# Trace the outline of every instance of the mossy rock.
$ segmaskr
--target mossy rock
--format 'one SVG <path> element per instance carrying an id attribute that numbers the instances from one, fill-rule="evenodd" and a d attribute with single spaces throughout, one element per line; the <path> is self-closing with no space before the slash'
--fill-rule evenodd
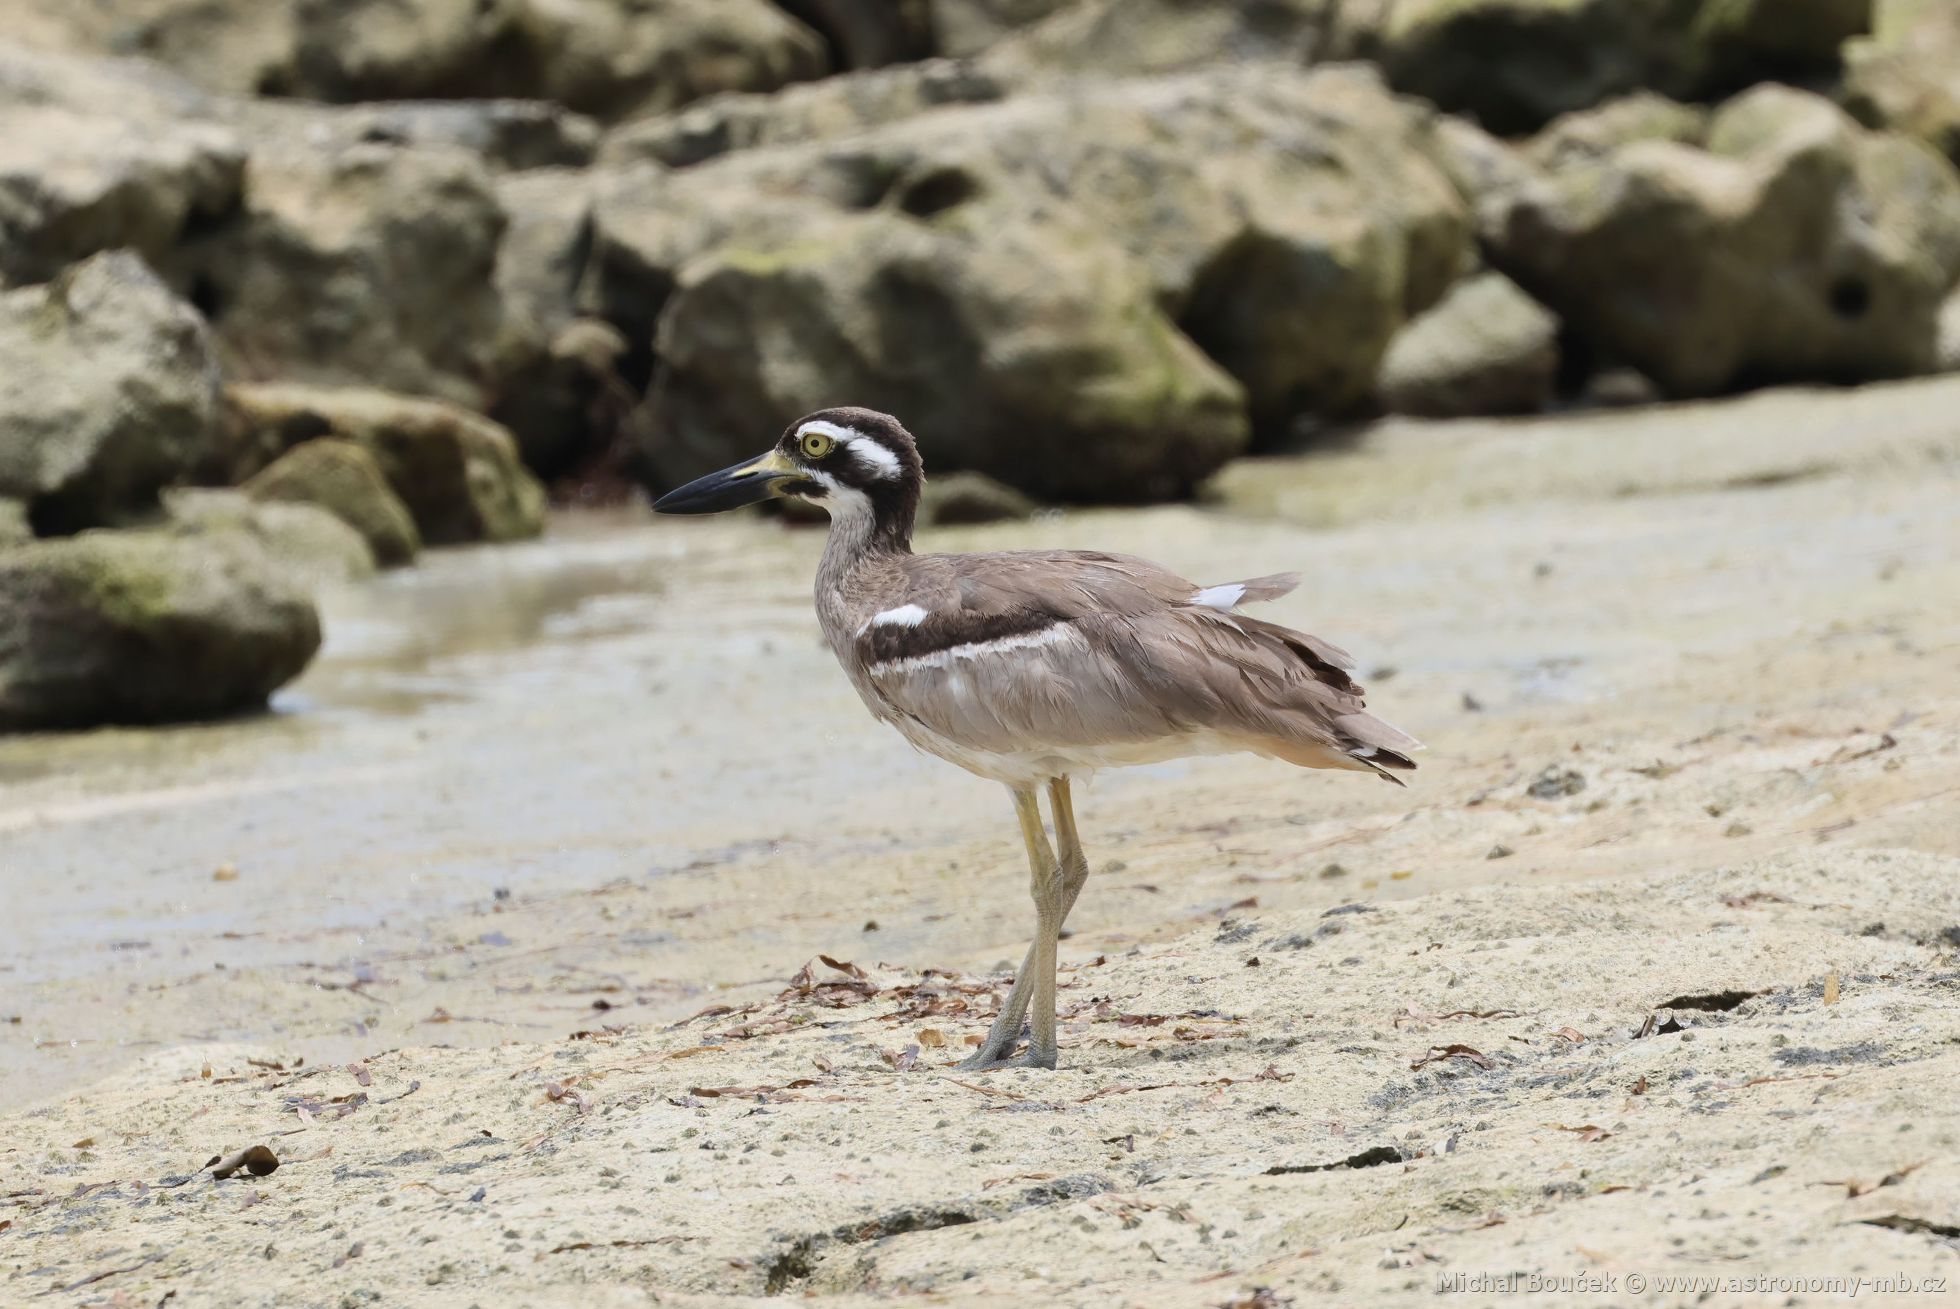
<path id="1" fill-rule="evenodd" d="M 174 722 L 212 718 L 263 706 L 271 692 L 303 671 L 322 641 L 317 611 L 297 579 L 237 533 L 194 538 L 161 532 L 90 531 L 74 537 L 39 541 L 0 550 L 0 731 Z"/>
<path id="2" fill-rule="evenodd" d="M 209 539 L 223 544 L 229 538 L 248 550 L 263 554 L 310 588 L 372 577 L 377 567 L 374 554 L 361 534 L 327 509 L 306 503 L 260 501 L 238 489 L 176 488 L 163 494 L 163 529 L 179 536 Z"/>
<path id="3" fill-rule="evenodd" d="M 25 502 L 16 499 L 0 498 L 0 547 L 23 543 L 32 539 L 33 535 L 29 521 Z"/>
<path id="4" fill-rule="evenodd" d="M 420 549 L 420 535 L 407 506 L 390 486 L 373 456 L 358 442 L 331 438 L 304 442 L 288 452 L 246 484 L 244 491 L 261 501 L 305 503 L 329 511 L 364 537 L 378 564 L 388 568 L 412 562 Z"/>
<path id="5" fill-rule="evenodd" d="M 512 433 L 493 420 L 446 402 L 359 388 L 326 388 L 286 384 L 236 385 L 227 391 L 233 420 L 246 447 L 287 446 L 328 436 L 357 444 L 369 454 L 395 495 L 405 504 L 425 545 L 521 540 L 537 536 L 543 531 L 545 494 L 537 479 L 522 465 Z"/>

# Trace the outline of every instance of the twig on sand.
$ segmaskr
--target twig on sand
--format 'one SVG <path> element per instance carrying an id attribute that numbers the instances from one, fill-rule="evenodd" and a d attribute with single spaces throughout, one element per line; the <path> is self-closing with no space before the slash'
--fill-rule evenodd
<path id="1" fill-rule="evenodd" d="M 64 1286 L 54 1289 L 61 1293 L 67 1293 L 120 1274 L 136 1271 L 163 1258 L 163 1252 L 159 1251 L 151 1254 L 131 1265 L 99 1271 Z"/>

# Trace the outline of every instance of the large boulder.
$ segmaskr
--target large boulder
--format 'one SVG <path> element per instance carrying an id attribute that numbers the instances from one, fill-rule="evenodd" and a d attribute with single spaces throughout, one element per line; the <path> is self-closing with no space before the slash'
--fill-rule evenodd
<path id="1" fill-rule="evenodd" d="M 329 438 L 301 442 L 245 484 L 244 491 L 260 501 L 309 505 L 330 512 L 362 536 L 377 563 L 388 568 L 411 562 L 420 549 L 420 536 L 408 507 L 389 485 L 378 463 L 365 447 L 353 441 Z"/>
<path id="2" fill-rule="evenodd" d="M 1020 227 L 977 242 L 893 217 L 837 224 L 786 250 L 731 249 L 688 265 L 655 344 L 664 364 L 649 402 L 654 438 L 646 453 L 664 482 L 726 461 L 730 448 L 762 445 L 800 412 L 845 399 L 899 413 L 919 433 L 932 466 L 977 469 L 1049 497 L 1147 499 L 1181 495 L 1244 446 L 1247 436 L 1241 391 L 1156 309 L 1135 266 L 1082 232 L 1071 242 Z"/>
<path id="3" fill-rule="evenodd" d="M 217 334 L 229 372 L 248 378 L 279 377 L 318 383 L 356 383 L 443 397 L 470 406 L 484 405 L 501 375 L 537 345 L 509 315 L 492 278 L 506 221 L 488 172 L 477 157 L 457 149 L 410 148 L 374 143 L 306 150 L 267 148 L 254 153 L 243 210 L 238 216 L 180 248 L 172 263 Z"/>
<path id="4" fill-rule="evenodd" d="M 225 128 L 199 123 L 139 123 L 101 113 L 85 113 L 50 105 L 0 105 L 0 284 L 46 281 L 67 265 L 105 249 L 128 248 L 155 263 L 179 240 L 187 227 L 210 224 L 238 204 L 245 155 L 237 138 Z"/>
<path id="5" fill-rule="evenodd" d="M 1870 24 L 1870 0 L 1528 0 L 1397 0 L 1383 12 L 1374 44 L 1393 84 L 1505 135 L 1531 131 L 1555 117 L 1644 87 L 1678 98 L 1700 96 L 1769 76 L 1805 77 L 1834 68 L 1841 43 Z"/>
<path id="6" fill-rule="evenodd" d="M 1766 85 L 1724 104 L 1710 122 L 1705 150 L 1670 140 L 1641 139 L 1525 183 L 1490 208 L 1484 235 L 1492 262 L 1564 319 L 1599 358 L 1637 367 L 1672 396 L 1694 396 L 1770 381 L 1863 380 L 1924 372 L 1934 365 L 1939 309 L 1960 273 L 1960 176 L 1951 164 L 1915 139 L 1863 130 L 1825 100 L 1792 89 Z"/>
<path id="7" fill-rule="evenodd" d="M 1431 417 L 1449 417 L 1533 413 L 1549 406 L 1558 370 L 1557 318 L 1499 273 L 1487 272 L 1461 282 L 1439 303 L 1412 321 L 1394 338 L 1383 361 L 1378 388 L 1383 405 L 1392 412 Z"/>
<path id="8" fill-rule="evenodd" d="M 828 60 L 820 37 L 766 0 L 416 0 L 297 0 L 298 46 L 291 93 L 331 100 L 516 96 L 554 101 L 576 110 L 612 118 L 663 111 L 708 94 L 729 90 L 765 90 L 825 73 Z"/>
<path id="9" fill-rule="evenodd" d="M 1960 165 L 1960 8 L 1946 0 L 1878 0 L 1872 36 L 1847 45 L 1843 98 L 1848 109 L 1869 126 L 1886 127 L 1916 135 Z"/>
<path id="10" fill-rule="evenodd" d="M 23 543 L 33 538 L 26 502 L 18 499 L 0 498 L 0 547 Z"/>
<path id="11" fill-rule="evenodd" d="M 276 452 L 326 436 L 358 443 L 372 456 L 389 485 L 410 511 L 423 541 L 432 545 L 524 539 L 537 536 L 543 529 L 544 495 L 541 486 L 520 462 L 515 441 L 505 428 L 482 415 L 439 401 L 358 388 L 321 388 L 289 384 L 232 385 L 226 392 L 239 451 Z"/>
<path id="12" fill-rule="evenodd" d="M 979 468 L 1044 498 L 1139 498 L 1176 492 L 1243 443 L 1246 423 L 1262 438 L 1283 436 L 1297 421 L 1365 408 L 1382 353 L 1397 327 L 1443 294 L 1469 255 L 1466 205 L 1426 150 L 1430 119 L 1357 67 L 1302 71 L 1263 65 L 1160 80 L 1069 82 L 997 103 L 949 106 L 842 138 L 735 152 L 677 172 L 646 164 L 610 171 L 598 185 L 587 303 L 637 343 L 659 331 L 649 441 L 659 481 L 727 460 L 800 412 L 844 399 L 892 407 L 916 427 L 935 471 Z M 1220 405 L 1237 405 L 1241 418 L 1222 423 Z M 1068 332 L 1081 333 L 1078 368 Z"/>
<path id="13" fill-rule="evenodd" d="M 1113 76 L 1146 76 L 1188 71 L 1215 64 L 1265 59 L 1299 65 L 1347 53 L 1330 44 L 1338 3 L 1322 0 L 1132 0 L 1078 0 L 1040 21 L 1006 34 L 980 58 L 981 66 L 995 73 L 1022 78 L 1085 72 Z"/>
<path id="14" fill-rule="evenodd" d="M 291 4 L 283 0 L 98 0 L 80 5 L 66 0 L 6 0 L 7 38 L 38 49 L 73 54 L 113 54 L 154 60 L 210 90 L 238 95 L 283 93 L 291 85 L 296 36 Z"/>
<path id="15" fill-rule="evenodd" d="M 968 63 L 938 59 L 853 73 L 788 87 L 772 94 L 732 93 L 712 97 L 669 114 L 648 116 L 621 125 L 607 137 L 599 159 L 608 165 L 647 161 L 681 168 L 736 150 L 831 139 L 891 123 L 943 106 L 990 102 L 1005 98 L 1008 83 Z"/>
<path id="16" fill-rule="evenodd" d="M 167 289 L 137 256 L 111 251 L 75 265 L 49 284 L 0 294 L 0 495 L 25 500 L 43 533 L 66 533 L 155 509 L 159 488 L 187 474 L 208 454 L 219 390 L 211 343 L 199 315 Z"/>
<path id="17" fill-rule="evenodd" d="M 782 7 L 821 36 L 835 56 L 833 62 L 843 69 L 860 69 L 918 60 L 933 52 L 931 0 L 883 0 L 873 5 L 860 0 L 777 0 Z"/>
<path id="18" fill-rule="evenodd" d="M 86 727 L 109 723 L 155 723 L 207 718 L 262 706 L 271 692 L 301 672 L 320 645 L 320 625 L 313 604 L 295 577 L 234 536 L 186 537 L 164 532 L 94 532 L 0 550 L 0 730 Z"/>
<path id="19" fill-rule="evenodd" d="M 981 54 L 1011 34 L 1028 27 L 1068 7 L 1074 0 L 929 0 L 931 27 L 938 52 L 958 59 Z"/>

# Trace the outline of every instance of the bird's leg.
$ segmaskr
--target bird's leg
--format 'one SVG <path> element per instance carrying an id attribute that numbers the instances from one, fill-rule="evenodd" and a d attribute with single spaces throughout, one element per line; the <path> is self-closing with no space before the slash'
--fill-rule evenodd
<path id="1" fill-rule="evenodd" d="M 1045 882 L 1037 872 L 1032 886 L 1038 914 L 1038 934 L 1034 946 L 1032 1028 L 1028 1050 L 1022 1061 L 1026 1066 L 1052 1069 L 1057 1065 L 1058 1047 L 1056 1032 L 1057 960 L 1060 931 L 1088 876 L 1087 864 L 1075 825 L 1068 779 L 1064 775 L 1049 782 L 1050 801 L 1061 859 Z"/>
<path id="2" fill-rule="evenodd" d="M 1030 866 L 1031 888 L 1037 912 L 1037 933 L 1001 1009 L 981 1046 L 959 1067 L 978 1070 L 1004 1065 L 1018 1041 L 1031 998 L 1045 973 L 1049 1000 L 1045 1044 L 1042 1039 L 1040 1012 L 1037 1007 L 1037 1029 L 1025 1062 L 1032 1066 L 1054 1067 L 1055 1055 L 1052 1003 L 1055 943 L 1065 909 L 1061 900 L 1065 878 L 1049 844 L 1034 789 L 1015 789 L 1012 794 Z M 1039 1056 L 1045 1051 L 1045 1063 Z"/>

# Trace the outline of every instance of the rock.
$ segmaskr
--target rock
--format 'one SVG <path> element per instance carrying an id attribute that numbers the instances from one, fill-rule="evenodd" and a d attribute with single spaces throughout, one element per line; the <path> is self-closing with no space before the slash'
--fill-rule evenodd
<path id="1" fill-rule="evenodd" d="M 512 174 L 496 179 L 496 200 L 508 218 L 496 258 L 495 286 L 504 304 L 545 334 L 557 331 L 578 315 L 578 291 L 585 274 L 593 238 L 593 187 L 588 175 L 578 170 L 553 168 Z"/>
<path id="2" fill-rule="evenodd" d="M 677 172 L 644 164 L 607 171 L 598 184 L 586 304 L 637 343 L 659 328 L 649 456 L 661 479 L 730 460 L 798 414 L 845 395 L 901 413 L 920 435 L 936 474 L 974 467 L 1044 498 L 1136 498 L 1178 493 L 1242 442 L 1244 417 L 1262 437 L 1283 435 L 1297 420 L 1365 406 L 1387 341 L 1408 317 L 1441 296 L 1469 257 L 1469 218 L 1462 200 L 1428 153 L 1429 118 L 1358 68 L 1298 71 L 1265 64 L 1155 81 L 1065 83 L 998 103 L 951 106 L 838 139 L 732 153 Z M 1081 333 L 1082 369 L 1070 368 L 1064 324 Z M 1219 404 L 1243 405 L 1243 418 L 1222 424 Z M 1214 363 L 1241 389 L 1222 388 Z"/>
<path id="3" fill-rule="evenodd" d="M 1647 88 L 1678 99 L 1707 95 L 1774 75 L 1800 79 L 1834 67 L 1840 44 L 1867 23 L 1872 0 L 1723 0 L 1719 3 L 1683 4 L 1676 0 L 1400 0 L 1384 15 L 1378 37 L 1381 60 L 1395 88 L 1426 97 L 1447 111 L 1468 114 L 1492 131 L 1508 135 L 1532 131 L 1558 115 L 1594 106 L 1610 98 Z"/>
<path id="4" fill-rule="evenodd" d="M 156 723 L 213 717 L 262 706 L 272 691 L 300 673 L 320 645 L 321 632 L 315 607 L 293 577 L 240 540 L 173 536 L 164 532 L 92 532 L 66 539 L 41 541 L 0 551 L 0 730 L 75 728 L 111 723 Z"/>
<path id="5" fill-rule="evenodd" d="M 583 113 L 613 118 L 664 111 L 720 90 L 771 90 L 788 82 L 822 76 L 828 64 L 820 37 L 765 0 L 423 0 L 409 7 L 392 0 L 297 0 L 298 44 L 293 93 L 328 100 L 518 97 L 553 101 Z"/>
<path id="6" fill-rule="evenodd" d="M 362 144 L 314 151 L 270 148 L 254 154 L 244 209 L 237 219 L 180 248 L 172 263 L 216 332 L 229 372 L 246 377 L 278 376 L 317 384 L 350 382 L 442 397 L 475 407 L 486 403 L 497 379 L 538 345 L 506 311 L 492 278 L 506 221 L 484 165 L 463 151 Z"/>
<path id="7" fill-rule="evenodd" d="M 63 0 L 8 0 L 8 36 L 25 45 L 72 54 L 116 54 L 153 60 L 213 91 L 241 95 L 285 93 L 291 79 L 296 34 L 290 4 L 250 0 L 109 0 L 77 5 Z"/>
<path id="8" fill-rule="evenodd" d="M 993 478 L 975 472 L 957 472 L 948 475 L 928 478 L 922 491 L 919 515 L 920 522 L 934 526 L 949 526 L 1025 520 L 1033 517 L 1041 508 L 1033 499 Z"/>
<path id="9" fill-rule="evenodd" d="M 476 156 L 492 169 L 507 170 L 584 166 L 593 159 L 602 132 L 596 120 L 548 102 L 498 98 L 492 100 L 385 102 L 339 105 L 264 100 L 236 103 L 228 116 L 246 126 L 260 151 L 340 149 L 363 144 L 461 150 Z"/>
<path id="10" fill-rule="evenodd" d="M 246 493 L 261 501 L 302 503 L 327 510 L 360 534 L 380 566 L 391 567 L 411 562 L 420 550 L 420 537 L 408 508 L 389 485 L 374 457 L 359 443 L 331 438 L 301 442 L 244 485 Z"/>
<path id="11" fill-rule="evenodd" d="M 939 234 L 900 217 L 838 223 L 780 251 L 730 249 L 687 265 L 655 344 L 663 365 L 651 395 L 647 458 L 661 481 L 672 482 L 728 460 L 731 448 L 763 446 L 790 421 L 834 395 L 899 414 L 919 436 L 930 468 L 978 470 L 1055 498 L 1156 499 L 1178 496 L 1244 446 L 1247 437 L 1241 390 L 1161 315 L 1134 266 L 1083 231 L 1071 243 L 1012 228 L 978 242 Z"/>
<path id="12" fill-rule="evenodd" d="M 930 24 L 940 53 L 957 59 L 981 54 L 1011 33 L 1032 25 L 1069 6 L 1074 0 L 930 0 Z"/>
<path id="13" fill-rule="evenodd" d="M 72 263 L 105 249 L 128 248 L 155 262 L 177 242 L 187 226 L 211 223 L 238 205 L 245 153 L 230 130 L 199 123 L 136 123 L 101 114 L 82 113 L 56 106 L 7 106 L 0 102 L 0 283 L 44 282 Z"/>
<path id="14" fill-rule="evenodd" d="M 982 69 L 1021 80 L 1049 75 L 1149 76 L 1188 71 L 1214 65 L 1270 60 L 1298 66 L 1343 54 L 1329 43 L 1332 13 L 1340 7 L 1325 0 L 1266 0 L 1252 5 L 1243 0 L 1076 0 L 1047 17 L 1004 36 L 979 58 Z"/>
<path id="15" fill-rule="evenodd" d="M 33 539 L 33 533 L 29 521 L 26 502 L 18 499 L 0 498 L 0 547 L 15 545 Z"/>
<path id="16" fill-rule="evenodd" d="M 219 390 L 211 343 L 197 312 L 171 294 L 135 254 L 112 252 L 93 256 L 46 285 L 0 294 L 0 496 L 26 500 L 36 525 L 44 534 L 63 534 L 154 509 L 159 488 L 182 477 L 208 454 Z"/>
<path id="17" fill-rule="evenodd" d="M 1933 367 L 1939 308 L 1960 273 L 1960 177 L 1949 162 L 1908 137 L 1864 131 L 1825 100 L 1793 89 L 1764 85 L 1725 104 L 1711 119 L 1705 150 L 1665 140 L 1638 140 L 1540 179 L 1510 198 L 1505 213 L 1484 230 L 1491 262 L 1560 315 L 1599 359 L 1637 367 L 1671 396 L 1694 396 L 1775 380 L 1854 381 L 1919 373 Z"/>
<path id="18" fill-rule="evenodd" d="M 563 326 L 532 369 L 514 375 L 490 415 L 510 430 L 525 466 L 547 481 L 572 472 L 613 448 L 637 401 L 637 395 L 620 376 L 621 363 L 628 351 L 628 342 L 614 326 L 593 318 L 578 318 Z"/>
<path id="19" fill-rule="evenodd" d="M 1383 405 L 1393 412 L 1432 417 L 1455 417 L 1539 412 L 1551 403 L 1558 366 L 1557 319 L 1503 275 L 1487 271 L 1458 284 L 1439 303 L 1411 322 L 1394 338 L 1384 359 L 1378 385 Z"/>
<path id="20" fill-rule="evenodd" d="M 602 163 L 619 164 L 648 160 L 679 169 L 736 150 L 831 139 L 904 119 L 946 105 L 992 102 L 1004 98 L 1008 84 L 970 65 L 947 60 L 930 61 L 849 74 L 785 88 L 772 94 L 726 94 L 707 99 L 670 114 L 648 117 L 624 124 L 607 137 L 600 156 Z"/>
<path id="21" fill-rule="evenodd" d="M 505 428 L 485 417 L 444 402 L 358 388 L 328 389 L 286 383 L 231 386 L 227 395 L 246 448 L 281 448 L 327 436 L 357 442 L 372 456 L 390 486 L 410 510 L 423 542 L 431 546 L 476 541 L 508 541 L 538 536 L 543 527 L 544 494 L 541 487 L 519 461 L 514 440 Z"/>
<path id="22" fill-rule="evenodd" d="M 1671 141 L 1686 145 L 1701 145 L 1705 139 L 1709 118 L 1708 111 L 1698 106 L 1689 106 L 1649 92 L 1637 92 L 1591 108 L 1560 116 L 1529 141 L 1524 156 L 1538 168 L 1554 170 L 1603 158 L 1621 147 L 1640 140 Z"/>
<path id="23" fill-rule="evenodd" d="M 918 60 L 932 53 L 933 35 L 929 0 L 889 0 L 869 5 L 860 0 L 778 0 L 782 8 L 823 37 L 835 56 L 832 61 L 840 69 L 861 69 Z"/>
<path id="24" fill-rule="evenodd" d="M 372 577 L 377 567 L 376 557 L 359 532 L 334 514 L 315 505 L 292 502 L 262 502 L 242 490 L 210 488 L 178 488 L 165 493 L 163 530 L 176 535 L 227 542 L 238 541 L 291 573 L 309 591 L 324 585 Z"/>
<path id="25" fill-rule="evenodd" d="M 1938 342 L 1936 350 L 1936 369 L 1946 372 L 1960 371 L 1960 290 L 1948 297 L 1940 312 L 1938 328 Z"/>
<path id="26" fill-rule="evenodd" d="M 1847 66 L 1842 93 L 1847 109 L 1869 126 L 1890 128 L 1917 136 L 1960 165 L 1960 9 L 1942 0 L 1878 0 L 1872 37 L 1848 43 L 1845 52 Z"/>

